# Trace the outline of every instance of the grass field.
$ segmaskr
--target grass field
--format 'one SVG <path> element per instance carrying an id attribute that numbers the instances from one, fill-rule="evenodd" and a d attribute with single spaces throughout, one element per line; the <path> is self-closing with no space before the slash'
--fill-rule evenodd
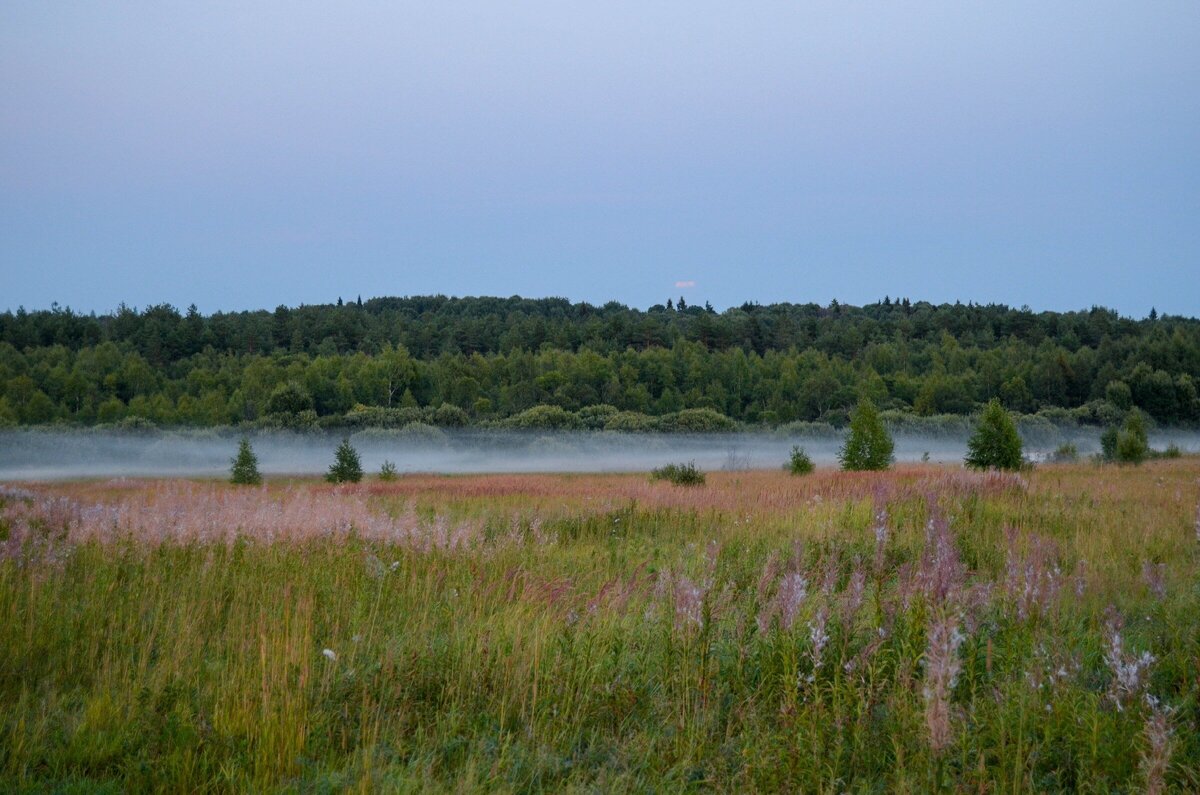
<path id="1" fill-rule="evenodd" d="M 681 488 L 635 475 L 410 477 L 349 488 L 297 480 L 244 489 L 203 481 L 119 481 L 4 487 L 0 496 L 0 791 L 472 791 L 1139 792 L 1200 792 L 1200 460 L 1184 459 L 1139 467 L 1048 466 L 1018 477 L 916 465 L 881 474 L 824 472 L 797 479 L 780 472 L 710 473 L 705 486 Z"/>

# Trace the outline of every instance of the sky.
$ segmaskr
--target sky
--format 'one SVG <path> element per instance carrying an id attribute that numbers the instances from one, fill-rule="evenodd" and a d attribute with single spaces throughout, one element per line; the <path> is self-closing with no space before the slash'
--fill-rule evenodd
<path id="1" fill-rule="evenodd" d="M 886 295 L 1067 310 L 1102 305 L 1139 318 L 1150 310 L 1200 316 L 1200 2 L 1029 2 L 602 2 L 93 2 L 5 3 L 0 10 L 0 309 L 63 307 L 99 312 L 163 302 L 212 312 L 386 295 L 520 295 L 648 306 L 679 295 L 722 308 L 752 301 L 869 303 Z"/>

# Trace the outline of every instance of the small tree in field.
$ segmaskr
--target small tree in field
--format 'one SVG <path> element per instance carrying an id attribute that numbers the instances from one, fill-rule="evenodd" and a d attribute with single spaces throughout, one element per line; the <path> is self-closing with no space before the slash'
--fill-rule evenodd
<path id="1" fill-rule="evenodd" d="M 1116 448 L 1120 430 L 1116 425 L 1111 425 L 1102 432 L 1100 439 L 1101 451 L 1101 458 L 1105 461 L 1113 462 L 1116 458 Z"/>
<path id="2" fill-rule="evenodd" d="M 893 461 L 894 442 L 885 427 L 874 404 L 868 398 L 863 398 L 851 413 L 849 434 L 839 455 L 843 470 L 887 470 Z"/>
<path id="3" fill-rule="evenodd" d="M 1105 429 L 1100 438 L 1102 460 L 1110 462 L 1140 464 L 1151 455 L 1144 416 L 1139 410 L 1135 409 L 1129 412 L 1123 425 L 1119 427 L 1114 425 Z"/>
<path id="4" fill-rule="evenodd" d="M 262 479 L 257 467 L 257 458 L 252 449 L 248 438 L 242 437 L 239 443 L 238 453 L 232 460 L 230 483 L 244 485 L 257 485 L 261 483 Z"/>
<path id="5" fill-rule="evenodd" d="M 380 470 L 379 477 L 380 480 L 389 482 L 397 479 L 398 470 L 395 464 L 389 460 L 385 460 L 382 465 Z"/>
<path id="6" fill-rule="evenodd" d="M 1140 464 L 1150 455 L 1150 451 L 1145 421 L 1141 412 L 1135 409 L 1129 413 L 1123 427 L 1117 435 L 1115 450 L 1115 457 L 1118 462 L 1123 463 Z"/>
<path id="7" fill-rule="evenodd" d="M 363 473 L 359 454 L 347 439 L 343 439 L 335 453 L 335 463 L 330 467 L 325 480 L 334 483 L 350 482 L 357 483 L 362 479 Z"/>
<path id="8" fill-rule="evenodd" d="M 968 442 L 968 451 L 964 462 L 970 467 L 980 469 L 993 468 L 1005 470 L 1018 470 L 1022 463 L 1022 443 L 1009 413 L 1003 408 L 998 399 L 994 399 L 989 402 L 982 415 L 978 426 L 973 436 Z"/>
<path id="9" fill-rule="evenodd" d="M 788 463 L 786 467 L 791 474 L 796 475 L 807 475 L 814 471 L 814 464 L 811 458 L 801 446 L 793 446 Z"/>

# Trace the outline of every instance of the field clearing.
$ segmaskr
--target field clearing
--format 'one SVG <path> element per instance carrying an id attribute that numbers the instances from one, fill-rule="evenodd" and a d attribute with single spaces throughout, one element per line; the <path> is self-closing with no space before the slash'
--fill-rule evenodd
<path id="1" fill-rule="evenodd" d="M 1130 468 L 1062 464 L 1015 476 L 911 464 L 881 474 L 823 471 L 798 479 L 779 471 L 711 472 L 704 487 L 682 488 L 633 475 L 416 475 L 347 487 L 296 479 L 243 488 L 202 480 L 107 480 L 0 488 L 0 790 L 351 791 L 965 791 L 1200 792 L 1200 459 L 1186 458 Z"/>

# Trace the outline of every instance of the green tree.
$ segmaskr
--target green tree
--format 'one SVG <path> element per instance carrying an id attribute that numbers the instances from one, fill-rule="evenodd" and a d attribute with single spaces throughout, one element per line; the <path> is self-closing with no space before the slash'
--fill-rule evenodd
<path id="1" fill-rule="evenodd" d="M 1113 425 L 1106 428 L 1102 433 L 1100 438 L 1101 450 L 1101 457 L 1107 461 L 1112 461 L 1116 459 L 1116 451 L 1120 430 L 1117 426 Z"/>
<path id="2" fill-rule="evenodd" d="M 262 479 L 258 469 L 257 457 L 253 451 L 248 438 L 242 437 L 239 443 L 238 453 L 232 460 L 230 482 L 239 485 L 257 485 L 261 483 Z"/>
<path id="3" fill-rule="evenodd" d="M 332 483 L 352 482 L 357 484 L 362 478 L 363 472 L 359 455 L 348 439 L 343 439 L 335 453 L 335 462 L 331 465 L 325 479 Z"/>
<path id="4" fill-rule="evenodd" d="M 786 467 L 792 475 L 807 475 L 814 471 L 814 464 L 811 458 L 801 446 L 793 446 L 790 454 L 789 461 Z"/>
<path id="5" fill-rule="evenodd" d="M 295 381 L 289 381 L 274 388 L 267 402 L 267 412 L 273 414 L 297 414 L 304 411 L 313 409 L 313 399 L 303 387 Z"/>
<path id="6" fill-rule="evenodd" d="M 1105 398 L 1114 405 L 1123 410 L 1129 410 L 1132 406 L 1132 393 L 1130 387 L 1124 381 L 1118 380 L 1113 380 L 1108 383 L 1105 389 Z"/>
<path id="7" fill-rule="evenodd" d="M 1123 427 L 1117 436 L 1115 448 L 1115 459 L 1121 463 L 1140 464 L 1149 457 L 1150 451 L 1147 432 L 1144 417 L 1140 411 L 1134 409 L 1127 417 Z"/>
<path id="8" fill-rule="evenodd" d="M 839 459 L 844 470 L 887 470 L 893 461 L 894 442 L 884 425 L 877 409 L 869 399 L 862 398 L 851 413 L 849 434 L 843 447 L 839 453 Z"/>
<path id="9" fill-rule="evenodd" d="M 974 434 L 968 442 L 968 452 L 965 458 L 967 466 L 980 469 L 992 468 L 1010 470 L 1020 469 L 1022 461 L 1022 444 L 1011 416 L 1003 407 L 998 399 L 993 399 L 987 404 Z"/>

